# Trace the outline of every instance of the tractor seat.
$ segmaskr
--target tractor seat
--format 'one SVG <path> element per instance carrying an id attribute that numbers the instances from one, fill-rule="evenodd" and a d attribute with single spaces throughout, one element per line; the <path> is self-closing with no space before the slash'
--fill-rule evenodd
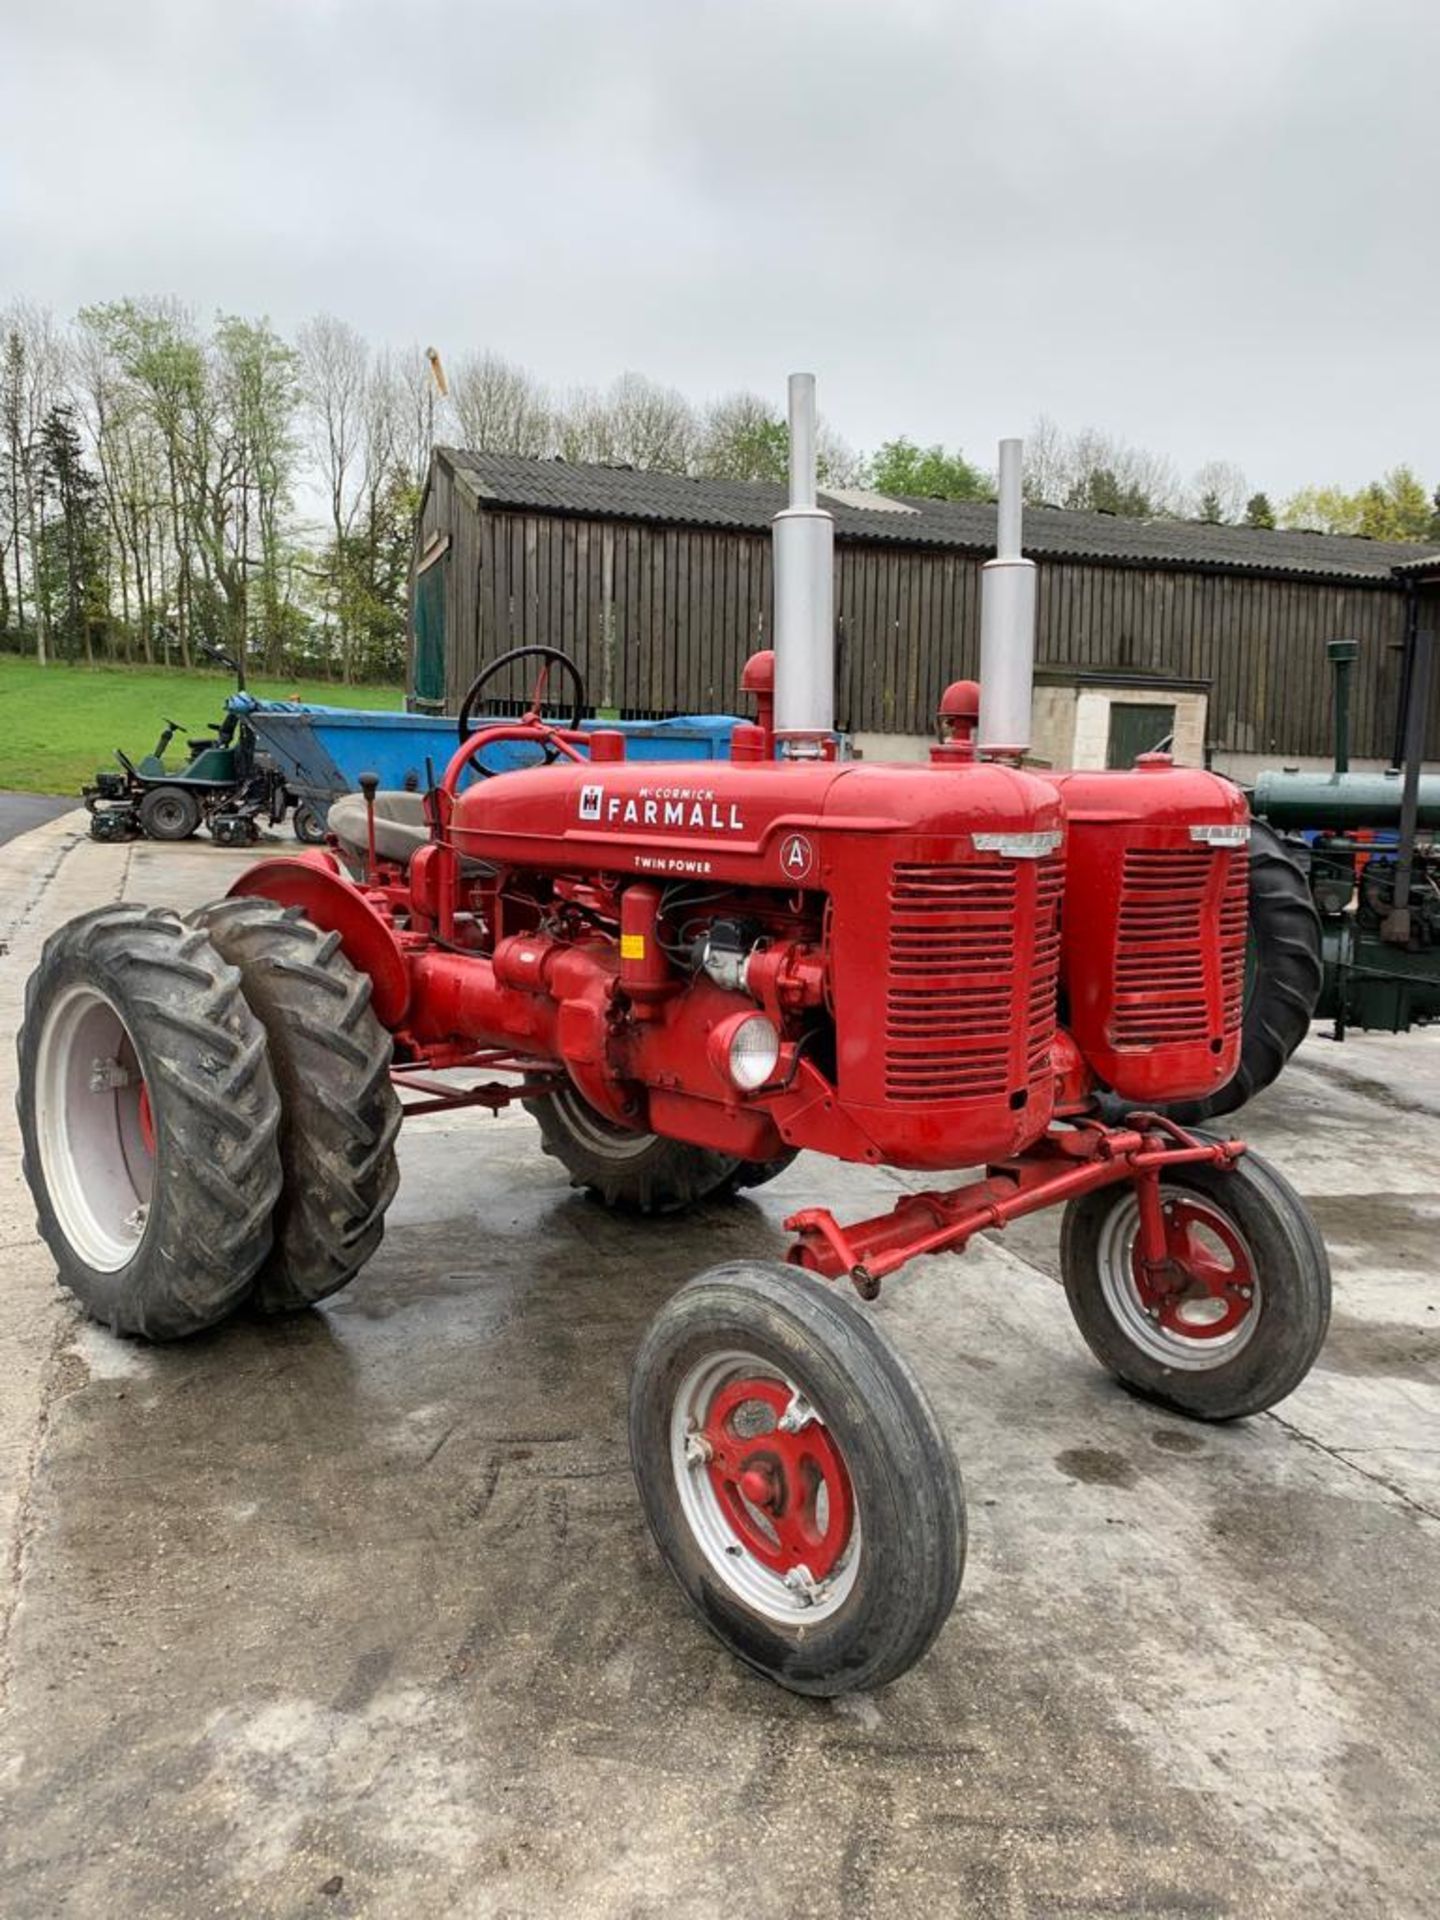
<path id="1" fill-rule="evenodd" d="M 417 791 L 385 790 L 376 792 L 374 804 L 376 852 L 379 858 L 407 868 L 413 855 L 431 841 L 424 810 L 424 795 Z M 361 794 L 349 793 L 330 804 L 327 827 L 347 854 L 364 861 L 368 852 L 367 807 Z M 484 862 L 462 857 L 461 872 L 470 878 L 494 870 Z"/>

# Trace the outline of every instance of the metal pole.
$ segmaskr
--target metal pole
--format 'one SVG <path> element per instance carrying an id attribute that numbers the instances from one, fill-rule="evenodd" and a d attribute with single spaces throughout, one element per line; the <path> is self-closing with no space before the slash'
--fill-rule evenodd
<path id="1" fill-rule="evenodd" d="M 1415 631 L 1413 646 L 1400 827 L 1391 908 L 1382 925 L 1382 937 L 1388 943 L 1407 947 L 1411 936 L 1410 894 L 1417 826 L 1419 786 L 1426 739 L 1434 634 L 1429 629 Z"/>
<path id="2" fill-rule="evenodd" d="M 1341 775 L 1349 770 L 1349 686 L 1351 671 L 1359 652 L 1358 641 L 1338 640 L 1327 643 L 1327 653 L 1332 665 L 1334 680 L 1334 772 Z"/>

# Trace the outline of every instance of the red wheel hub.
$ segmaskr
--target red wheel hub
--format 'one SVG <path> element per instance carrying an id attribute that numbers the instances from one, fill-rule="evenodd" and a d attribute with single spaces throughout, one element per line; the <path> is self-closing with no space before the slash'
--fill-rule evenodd
<path id="1" fill-rule="evenodd" d="M 1142 1303 L 1160 1328 L 1188 1340 L 1218 1339 L 1233 1332 L 1255 1308 L 1258 1289 L 1252 1256 L 1243 1238 L 1226 1215 L 1197 1198 L 1172 1193 L 1163 1196 L 1166 1257 L 1161 1263 L 1146 1263 L 1137 1238 L 1132 1257 L 1134 1277 Z"/>
<path id="2" fill-rule="evenodd" d="M 138 1100 L 138 1122 L 142 1143 L 146 1153 L 153 1158 L 156 1151 L 156 1134 L 152 1107 L 147 1083 L 141 1082 Z"/>
<path id="3" fill-rule="evenodd" d="M 791 1432 L 779 1425 L 798 1398 L 787 1384 L 770 1377 L 729 1381 L 713 1398 L 701 1437 L 708 1451 L 706 1469 L 724 1514 L 743 1545 L 755 1558 L 782 1576 L 803 1565 L 817 1583 L 833 1571 L 851 1536 L 854 1512 L 853 1490 L 843 1457 L 824 1424 L 812 1413 Z M 766 1431 L 746 1433 L 745 1429 L 759 1424 L 751 1409 L 765 1407 L 774 1418 Z"/>

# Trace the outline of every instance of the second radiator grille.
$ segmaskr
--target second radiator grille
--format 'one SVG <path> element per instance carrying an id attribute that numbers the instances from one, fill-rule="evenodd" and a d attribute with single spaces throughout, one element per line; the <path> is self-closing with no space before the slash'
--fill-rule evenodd
<path id="1" fill-rule="evenodd" d="M 1017 1023 L 1024 1026 L 1023 1078 L 1044 1071 L 1054 1027 L 1059 948 L 1058 909 L 1063 873 L 1058 859 L 1037 863 L 1003 863 L 980 867 L 898 864 L 893 872 L 889 903 L 889 943 L 885 1038 L 886 1097 L 901 1102 L 1003 1097 L 1011 1091 Z M 1034 944 L 1023 980 L 1020 976 L 1023 913 L 1036 917 Z M 1035 900 L 1021 900 L 1034 884 Z"/>
<path id="2" fill-rule="evenodd" d="M 1132 848 L 1125 853 L 1115 964 L 1115 1002 L 1111 1030 L 1114 1045 L 1132 1047 L 1205 1041 L 1212 1037 L 1212 1016 L 1208 1001 L 1205 958 L 1217 931 L 1208 924 L 1216 853 L 1207 847 L 1168 849 Z M 1247 912 L 1247 858 L 1243 851 L 1233 854 L 1219 912 L 1220 976 L 1223 1033 L 1234 1033 L 1241 1020 Z"/>

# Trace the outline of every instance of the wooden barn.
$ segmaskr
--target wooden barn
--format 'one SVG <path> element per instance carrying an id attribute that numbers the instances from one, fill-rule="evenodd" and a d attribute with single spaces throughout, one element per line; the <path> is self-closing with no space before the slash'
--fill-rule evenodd
<path id="1" fill-rule="evenodd" d="M 1344 637 L 1361 643 L 1351 709 L 1356 760 L 1393 759 L 1397 700 L 1411 631 L 1440 623 L 1440 552 L 1361 539 L 1033 508 L 1026 512 L 1025 549 L 1040 565 L 1035 745 L 1053 764 L 1117 765 L 1169 737 L 1178 757 L 1246 775 L 1265 764 L 1323 759 L 1332 739 L 1325 642 Z M 526 642 L 562 646 L 581 662 L 595 707 L 629 718 L 733 710 L 743 659 L 771 641 L 771 521 L 785 499 L 775 486 L 437 449 L 425 492 L 413 582 L 409 698 L 421 710 L 453 710 L 482 663 Z M 837 720 L 872 752 L 920 753 L 945 683 L 977 672 L 981 567 L 995 540 L 994 505 L 821 491 L 836 525 Z"/>

